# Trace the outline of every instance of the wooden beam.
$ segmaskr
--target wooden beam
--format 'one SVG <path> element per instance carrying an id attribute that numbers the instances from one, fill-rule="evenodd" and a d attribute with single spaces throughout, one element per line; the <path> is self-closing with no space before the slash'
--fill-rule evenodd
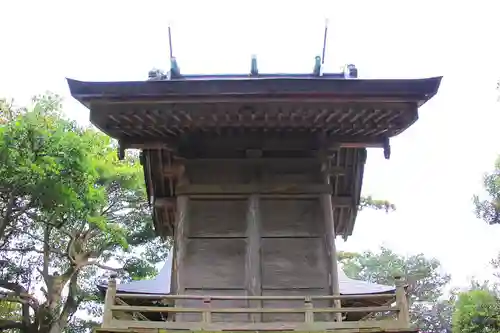
<path id="1" fill-rule="evenodd" d="M 239 149 L 259 149 L 263 151 L 299 151 L 304 150 L 309 151 L 318 150 L 322 144 L 328 150 L 336 150 L 340 148 L 383 147 L 383 142 L 382 138 L 351 137 L 345 136 L 335 136 L 327 137 L 324 142 L 320 142 L 313 133 L 302 135 L 294 133 L 296 135 L 281 135 L 283 136 L 269 135 L 267 138 L 264 133 L 257 135 L 250 133 L 243 136 L 223 137 L 212 137 L 208 139 L 204 137 L 193 137 L 188 140 L 195 145 L 199 145 L 207 149 L 211 147 L 221 150 L 226 149 L 234 149 L 236 146 Z"/>
<path id="2" fill-rule="evenodd" d="M 203 166 L 208 164 L 223 165 L 231 164 L 236 165 L 267 166 L 276 166 L 299 167 L 315 167 L 320 165 L 317 158 L 207 158 L 191 159 L 177 158 L 177 162 L 173 164 L 182 163 L 187 167 L 194 166 Z M 345 175 L 347 171 L 345 167 L 341 167 L 332 166 L 326 171 L 333 175 Z M 168 174 L 172 173 L 172 169 L 166 167 L 163 173 Z"/>
<path id="3" fill-rule="evenodd" d="M 145 149 L 166 150 L 173 151 L 176 145 L 170 140 L 166 139 L 151 141 L 143 141 L 137 139 L 133 141 L 124 141 L 120 140 L 119 143 L 120 147 L 127 149 Z"/>
<path id="4" fill-rule="evenodd" d="M 128 329 L 131 332 L 140 329 L 155 329 L 178 330 L 203 331 L 213 332 L 222 331 L 299 331 L 303 332 L 320 331 L 334 331 L 346 333 L 357 333 L 361 332 L 370 333 L 390 332 L 397 333 L 408 333 L 412 332 L 417 333 L 418 329 L 411 329 L 407 326 L 402 325 L 399 321 L 391 319 L 383 319 L 381 320 L 376 320 L 345 322 L 314 322 L 313 324 L 297 322 L 276 322 L 254 323 L 224 322 L 211 323 L 193 322 L 181 322 L 145 321 L 138 322 L 136 321 L 113 320 L 113 327 L 119 331 Z M 162 309 L 170 309 L 166 307 Z M 106 330 L 102 329 L 101 332 Z"/>
<path id="5" fill-rule="evenodd" d="M 227 194 L 229 193 L 221 194 L 219 193 L 215 194 L 206 193 L 202 194 L 189 194 L 190 199 L 224 199 L 228 198 L 233 199 L 243 199 L 248 198 L 249 194 Z M 278 193 L 272 194 L 267 193 L 259 195 L 260 199 L 306 199 L 317 198 L 319 194 L 282 194 Z M 353 198 L 349 196 L 333 196 L 331 198 L 332 206 L 335 208 L 348 208 L 353 206 L 355 202 Z M 155 207 L 171 207 L 176 204 L 176 198 L 165 198 L 161 197 L 155 199 Z"/>
<path id="6" fill-rule="evenodd" d="M 251 195 L 248 201 L 247 224 L 246 234 L 247 240 L 247 244 L 245 262 L 245 283 L 248 296 L 261 296 L 262 292 L 261 277 L 261 257 L 260 253 L 261 249 L 261 229 L 260 208 L 259 195 Z M 258 313 L 248 315 L 251 322 L 262 322 L 262 314 Z M 262 301 L 258 300 L 248 300 L 248 307 L 258 308 L 262 307 Z"/>
<path id="7" fill-rule="evenodd" d="M 263 137 L 261 134 L 255 137 L 250 133 L 244 137 L 237 136 L 233 137 L 196 137 L 189 135 L 183 139 L 196 145 L 217 147 L 223 149 L 238 147 L 241 149 L 259 149 L 265 151 L 292 151 L 308 149 L 313 149 L 319 145 L 313 134 L 304 135 L 304 138 L 284 137 Z M 335 150 L 341 148 L 353 148 L 376 147 L 383 148 L 384 139 L 380 137 L 365 138 L 367 137 L 331 136 L 326 138 L 325 144 L 327 150 Z M 120 145 L 126 149 L 163 149 L 171 151 L 176 151 L 180 143 L 179 138 L 166 138 L 160 137 L 148 139 L 149 138 L 138 137 L 120 141 Z"/>
<path id="8" fill-rule="evenodd" d="M 253 103 L 257 104 L 280 103 L 292 104 L 292 103 L 305 105 L 315 103 L 327 104 L 331 105 L 335 104 L 338 108 L 347 106 L 356 107 L 375 108 L 408 109 L 415 108 L 414 104 L 419 102 L 420 98 L 404 96 L 399 97 L 395 96 L 390 97 L 386 96 L 342 96 L 338 95 L 328 96 L 321 96 L 295 93 L 291 94 L 282 94 L 282 96 L 275 96 L 271 97 L 267 94 L 257 94 L 253 93 L 245 96 L 239 94 L 222 96 L 217 94 L 197 95 L 187 97 L 180 95 L 169 95 L 168 99 L 160 97 L 135 97 L 132 99 L 121 99 L 105 97 L 92 100 L 93 110 L 97 107 L 104 108 L 114 111 L 123 109 L 124 105 L 149 105 L 145 108 L 166 109 L 171 109 L 176 104 L 193 104 L 197 105 L 205 103 L 235 103 L 240 104 Z"/>
<path id="9" fill-rule="evenodd" d="M 323 211 L 323 215 L 325 226 L 325 243 L 327 256 L 328 258 L 329 282 L 330 293 L 334 295 L 340 295 L 338 261 L 335 240 L 336 235 L 335 232 L 335 224 L 333 212 L 333 208 L 331 196 L 324 194 L 321 197 L 321 203 Z M 328 185 L 331 189 L 330 179 L 330 175 L 325 172 L 323 172 L 323 177 L 325 185 Z M 335 309 L 340 309 L 341 305 L 340 300 L 334 300 L 333 303 Z M 335 313 L 335 319 L 338 323 L 342 321 L 342 317 L 341 313 Z M 323 168 L 324 171 L 329 163 L 325 159 Z"/>
<path id="10" fill-rule="evenodd" d="M 303 313 L 307 311 L 311 311 L 315 313 L 337 313 L 341 312 L 352 313 L 379 312 L 397 312 L 400 308 L 389 306 L 375 306 L 371 307 L 345 307 L 341 309 L 329 308 L 331 307 L 323 308 L 314 308 L 310 309 L 306 308 L 245 308 L 213 308 L 208 311 L 215 313 L 229 313 L 233 314 L 240 313 L 286 313 L 290 314 L 297 313 Z M 116 305 L 111 308 L 114 311 L 122 311 L 150 313 L 175 312 L 182 313 L 201 313 L 207 310 L 205 308 L 197 307 L 170 307 L 148 306 L 130 306 Z"/>
<path id="11" fill-rule="evenodd" d="M 176 290 L 170 291 L 179 294 L 183 294 L 185 290 L 184 280 L 185 282 L 184 271 L 184 265 L 187 239 L 188 215 L 187 217 L 188 209 L 188 204 L 189 200 L 187 196 L 177 196 L 176 214 L 176 223 L 174 233 L 174 246 L 176 250 L 173 268 L 174 273 Z"/>
<path id="12" fill-rule="evenodd" d="M 192 185 L 178 185 L 175 192 L 179 195 L 195 195 L 200 194 L 205 195 L 209 194 L 220 195 L 232 195 L 230 194 L 239 195 L 264 194 L 331 194 L 332 188 L 327 184 L 234 184 L 212 185 L 205 185 L 196 184 Z"/>
<path id="13" fill-rule="evenodd" d="M 390 300 L 388 304 L 392 304 L 395 298 L 395 294 L 390 292 L 383 294 L 360 294 L 338 295 L 318 295 L 314 296 L 308 295 L 274 295 L 258 296 L 236 295 L 219 295 L 209 296 L 212 301 L 217 300 L 221 300 L 225 301 L 230 300 L 254 300 L 277 301 L 304 301 L 307 296 L 313 301 L 324 300 L 332 300 L 336 299 L 349 301 L 358 300 Z M 136 293 L 132 294 L 124 293 L 117 293 L 116 296 L 123 299 L 161 300 L 170 301 L 182 299 L 186 300 L 204 300 L 208 295 L 191 295 L 163 294 L 144 294 Z M 202 288 L 198 290 L 204 290 Z"/>

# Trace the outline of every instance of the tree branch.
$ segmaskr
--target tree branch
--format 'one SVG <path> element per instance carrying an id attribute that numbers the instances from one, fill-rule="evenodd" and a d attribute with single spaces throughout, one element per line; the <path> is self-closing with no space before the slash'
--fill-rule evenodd
<path id="1" fill-rule="evenodd" d="M 78 273 L 74 273 L 71 278 L 69 284 L 68 289 L 68 295 L 64 304 L 63 308 L 59 317 L 59 327 L 66 327 L 69 319 L 71 315 L 72 315 L 77 311 L 78 307 L 81 302 L 77 297 L 78 293 Z"/>
<path id="2" fill-rule="evenodd" d="M 10 290 L 19 295 L 23 294 L 28 294 L 27 290 L 21 285 L 17 283 L 6 280 L 0 280 L 0 287 L 6 289 Z"/>
<path id="3" fill-rule="evenodd" d="M 0 331 L 2 331 L 10 329 L 17 329 L 21 330 L 25 329 L 25 324 L 21 322 L 9 320 L 0 319 Z"/>
<path id="4" fill-rule="evenodd" d="M 17 252 L 22 253 L 33 252 L 42 254 L 45 252 L 42 250 L 38 249 L 34 247 L 29 247 L 25 248 L 2 248 L 0 251 L 1 252 Z"/>
<path id="5" fill-rule="evenodd" d="M 13 291 L 11 292 L 0 292 L 0 299 L 15 302 L 26 304 L 33 308 L 34 311 L 37 311 L 39 307 L 39 303 L 37 299 L 33 295 L 29 294 L 25 288 L 18 283 L 12 282 L 5 280 L 0 280 L 0 287 L 6 289 Z"/>
<path id="6" fill-rule="evenodd" d="M 7 203 L 6 208 L 5 214 L 1 221 L 0 226 L 0 239 L 2 239 L 4 235 L 5 231 L 5 230 L 11 221 L 10 220 L 13 210 L 15 202 L 15 197 L 13 189 L 9 194 L 9 198 Z"/>
<path id="7" fill-rule="evenodd" d="M 108 271 L 118 272 L 123 270 L 123 268 L 115 268 L 99 263 L 96 261 L 88 261 L 86 265 L 84 266 L 91 266 L 91 265 L 95 266 L 104 270 L 110 270 Z"/>
<path id="8" fill-rule="evenodd" d="M 57 254 L 64 257 L 66 256 L 66 254 L 59 250 L 52 247 L 48 241 L 37 236 L 27 231 L 23 231 L 24 234 L 28 236 L 34 240 L 41 242 L 45 246 L 43 247 L 48 246 L 48 247 L 52 253 Z M 44 252 L 39 252 L 42 253 Z"/>
<path id="9" fill-rule="evenodd" d="M 50 247 L 49 243 L 50 239 L 50 228 L 47 224 L 44 227 L 43 245 L 44 243 L 43 250 L 43 266 L 42 271 L 43 277 L 44 277 L 48 276 L 49 272 L 49 267 L 50 251 Z"/>

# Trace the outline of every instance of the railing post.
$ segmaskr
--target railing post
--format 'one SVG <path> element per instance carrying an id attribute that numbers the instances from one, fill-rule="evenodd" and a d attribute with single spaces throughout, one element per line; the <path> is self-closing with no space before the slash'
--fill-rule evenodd
<path id="1" fill-rule="evenodd" d="M 305 322 L 308 323 L 313 323 L 314 321 L 314 312 L 312 311 L 313 307 L 311 296 L 305 296 L 304 302 L 304 306 L 306 310 L 305 313 Z"/>
<path id="2" fill-rule="evenodd" d="M 396 292 L 396 304 L 399 310 L 398 313 L 398 321 L 405 327 L 409 327 L 410 325 L 409 306 L 405 288 L 406 284 L 401 276 L 395 276 Z"/>
<path id="3" fill-rule="evenodd" d="M 211 314 L 212 316 L 211 307 L 211 299 L 210 297 L 206 297 L 203 301 L 204 305 L 204 310 L 202 313 L 202 319 L 203 323 L 211 323 L 212 321 L 212 319 Z"/>
<path id="4" fill-rule="evenodd" d="M 103 314 L 103 319 L 102 328 L 110 328 L 113 318 L 112 308 L 115 304 L 116 292 L 116 276 L 112 275 L 109 280 L 107 289 L 105 297 L 104 309 Z"/>

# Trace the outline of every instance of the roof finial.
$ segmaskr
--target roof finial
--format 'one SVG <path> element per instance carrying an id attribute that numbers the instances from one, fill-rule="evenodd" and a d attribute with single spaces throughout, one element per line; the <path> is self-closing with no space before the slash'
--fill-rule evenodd
<path id="1" fill-rule="evenodd" d="M 253 76 L 257 76 L 258 74 L 257 57 L 256 55 L 252 55 L 251 60 L 251 68 L 250 75 Z"/>
<path id="2" fill-rule="evenodd" d="M 315 64 L 314 68 L 313 73 L 316 76 L 322 76 L 323 74 L 324 68 L 323 70 L 324 65 L 324 61 L 326 53 L 327 40 L 328 24 L 329 22 L 327 18 L 325 20 L 324 36 L 323 41 L 322 55 L 320 56 L 316 56 L 315 59 Z"/>
<path id="3" fill-rule="evenodd" d="M 176 59 L 173 55 L 172 39 L 171 34 L 171 26 L 169 23 L 168 30 L 169 49 L 170 65 L 169 76 L 168 74 L 169 79 L 176 78 L 180 77 L 180 70 Z"/>

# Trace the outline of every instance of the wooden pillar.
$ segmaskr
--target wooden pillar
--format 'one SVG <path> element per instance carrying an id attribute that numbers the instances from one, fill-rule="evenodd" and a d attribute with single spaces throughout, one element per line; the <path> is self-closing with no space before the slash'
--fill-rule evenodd
<path id="1" fill-rule="evenodd" d="M 113 317 L 112 308 L 115 304 L 116 292 L 116 279 L 114 275 L 112 275 L 109 280 L 105 298 L 102 328 L 111 328 L 112 324 Z"/>
<path id="2" fill-rule="evenodd" d="M 261 266 L 260 268 L 261 256 L 260 248 L 261 244 L 261 228 L 259 203 L 260 199 L 258 195 L 251 195 L 248 202 L 247 223 L 246 235 L 247 241 L 245 268 L 245 279 L 246 291 L 248 296 L 259 296 L 262 294 L 261 281 Z M 262 314 L 258 313 L 250 314 L 250 322 L 262 322 Z M 255 300 L 247 302 L 249 307 L 262 307 L 262 301 Z"/>
<path id="3" fill-rule="evenodd" d="M 177 195 L 176 200 L 175 209 L 174 244 L 173 260 L 174 268 L 174 274 L 172 274 L 174 281 L 175 290 L 171 290 L 171 293 L 180 294 L 184 294 L 185 290 L 185 286 L 184 282 L 185 276 L 184 270 L 185 260 L 185 255 L 187 242 L 188 212 L 189 197 L 186 195 Z M 182 168 L 182 172 L 178 174 L 178 181 L 177 186 L 188 184 L 189 180 L 187 176 L 184 172 L 185 168 Z"/>
<path id="4" fill-rule="evenodd" d="M 175 267 L 175 282 L 176 290 L 172 291 L 178 294 L 183 294 L 185 290 L 184 281 L 184 266 L 186 246 L 187 237 L 186 236 L 187 223 L 188 197 L 184 195 L 177 196 L 176 215 L 176 223 L 174 233 L 175 259 L 174 257 Z"/>
<path id="5" fill-rule="evenodd" d="M 323 211 L 323 216 L 325 224 L 325 241 L 328 261 L 330 294 L 338 296 L 340 295 L 339 282 L 339 275 L 337 254 L 335 242 L 335 237 L 336 237 L 331 194 L 321 194 L 321 203 Z M 330 176 L 328 172 L 328 163 L 325 158 L 322 162 L 322 170 L 323 182 L 326 184 L 330 184 Z M 335 314 L 335 319 L 338 323 L 342 321 L 342 315 L 340 312 Z M 335 308 L 340 308 L 341 304 L 340 300 L 334 300 L 333 304 Z"/>
<path id="6" fill-rule="evenodd" d="M 175 246 L 174 268 L 175 289 L 170 292 L 179 295 L 185 294 L 185 282 L 184 284 L 185 276 L 185 256 L 187 241 L 187 216 L 189 197 L 184 195 L 177 196 L 176 213 L 176 223 L 174 231 L 174 248 Z M 184 313 L 170 313 L 168 316 L 168 321 L 183 321 Z M 175 300 L 175 306 L 184 307 L 185 300 Z"/>

